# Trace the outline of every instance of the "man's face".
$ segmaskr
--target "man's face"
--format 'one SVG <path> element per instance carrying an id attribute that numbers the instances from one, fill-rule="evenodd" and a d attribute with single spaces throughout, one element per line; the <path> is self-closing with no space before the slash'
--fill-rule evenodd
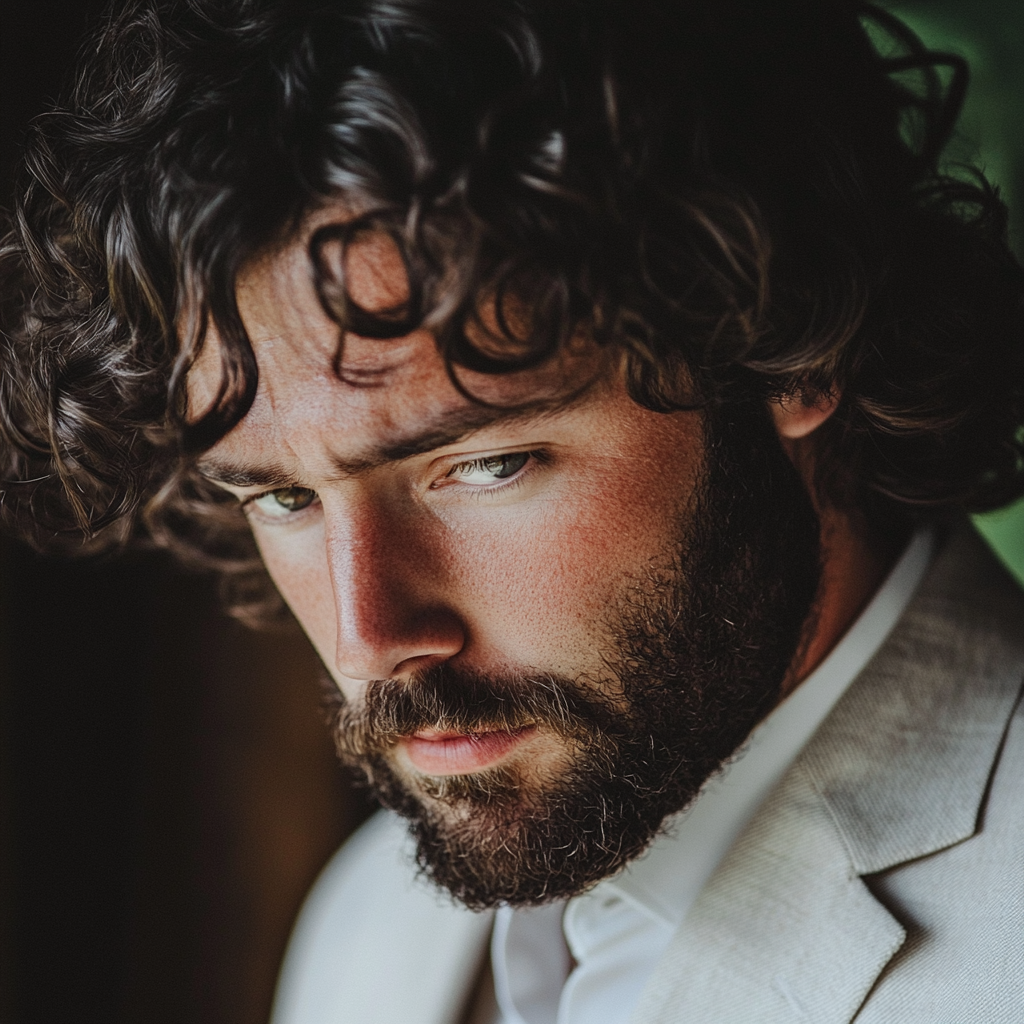
<path id="1" fill-rule="evenodd" d="M 304 236 L 251 266 L 239 277 L 239 303 L 261 372 L 252 411 L 203 459 L 203 470 L 241 498 L 268 570 L 320 654 L 338 690 L 339 749 L 369 775 L 384 799 L 414 820 L 424 866 L 469 904 L 535 902 L 580 890 L 642 850 L 667 814 L 685 804 L 773 702 L 814 591 L 814 523 L 798 483 L 769 432 L 767 451 L 713 434 L 699 412 L 652 413 L 628 398 L 618 357 L 584 343 L 540 369 L 498 377 L 459 371 L 472 400 L 456 389 L 428 331 L 388 342 L 346 337 L 338 373 L 339 332 L 317 301 Z M 349 256 L 353 296 L 366 308 L 388 307 L 401 292 L 394 260 L 372 244 Z M 215 392 L 220 369 L 211 343 L 190 377 L 192 405 L 201 411 Z M 735 492 L 758 491 L 762 465 L 769 479 L 793 478 L 738 511 Z M 792 562 L 794 546 L 812 554 Z"/>

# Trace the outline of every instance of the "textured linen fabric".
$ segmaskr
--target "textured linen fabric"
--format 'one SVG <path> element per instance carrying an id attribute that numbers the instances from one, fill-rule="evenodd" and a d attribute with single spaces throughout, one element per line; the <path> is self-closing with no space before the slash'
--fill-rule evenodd
<path id="1" fill-rule="evenodd" d="M 1024 1012 L 1024 722 L 1015 712 L 1024 675 L 1024 596 L 977 536 L 966 525 L 948 539 L 896 629 L 837 705 L 706 884 L 653 972 L 633 1015 L 634 1024 L 1022 1024 Z M 452 905 L 415 881 L 403 824 L 382 813 L 351 839 L 326 869 L 297 925 L 283 973 L 273 1024 L 458 1024 L 490 935 L 491 918 Z"/>
<path id="2" fill-rule="evenodd" d="M 626 1024 L 646 982 L 698 894 L 743 829 L 856 676 L 862 671 L 900 619 L 932 560 L 936 532 L 923 529 L 916 534 L 864 610 L 824 660 L 755 730 L 730 764 L 707 783 L 695 803 L 675 819 L 644 855 L 585 894 L 567 901 L 562 918 L 554 906 L 538 910 L 499 909 L 490 951 L 499 1011 L 492 1024 Z M 569 971 L 569 950 L 577 966 Z"/>
<path id="3" fill-rule="evenodd" d="M 907 940 L 879 980 L 869 1001 L 857 1018 L 858 1024 L 888 1024 L 892 1022 L 1024 1022 L 1024 826 L 1020 790 L 1024 782 L 1024 713 L 1019 708 L 1010 727 L 998 772 L 993 778 L 981 832 L 946 851 L 943 857 L 926 858 L 866 880 L 871 890 L 907 928 Z M 1016 851 L 1015 871 L 1007 872 L 1006 851 Z"/>
<path id="4" fill-rule="evenodd" d="M 893 635 L 846 694 L 700 895 L 657 968 L 634 1015 L 634 1024 L 849 1024 L 1018 1024 L 1024 1020 L 1024 847 L 1020 844 L 1024 801 L 1020 772 L 1024 731 L 1008 725 L 1024 682 L 1024 596 L 973 531 L 964 528 L 951 537 Z"/>

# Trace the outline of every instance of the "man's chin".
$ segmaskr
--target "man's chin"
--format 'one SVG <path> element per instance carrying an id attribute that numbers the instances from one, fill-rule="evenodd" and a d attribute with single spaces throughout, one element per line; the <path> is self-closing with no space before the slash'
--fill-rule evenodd
<path id="1" fill-rule="evenodd" d="M 582 780 L 576 770 L 554 783 L 535 775 L 516 758 L 479 772 L 448 775 L 410 774 L 389 757 L 366 767 L 381 802 L 407 818 L 417 849 L 417 860 L 424 875 L 471 909 L 537 905 L 579 894 L 643 851 L 658 830 L 663 812 L 638 817 L 630 800 L 618 800 L 618 815 L 608 816 L 609 779 Z"/>

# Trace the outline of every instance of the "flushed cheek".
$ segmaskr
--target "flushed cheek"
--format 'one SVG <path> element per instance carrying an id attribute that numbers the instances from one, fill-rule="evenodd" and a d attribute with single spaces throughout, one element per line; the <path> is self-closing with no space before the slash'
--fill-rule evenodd
<path id="1" fill-rule="evenodd" d="M 678 502 L 678 494 L 669 505 L 644 500 L 640 490 L 623 485 L 595 493 L 577 492 L 577 501 L 562 500 L 539 503 L 530 516 L 509 519 L 498 528 L 462 529 L 460 542 L 453 546 L 449 573 L 475 628 L 476 639 L 498 660 L 574 675 L 578 672 L 602 673 L 610 610 L 618 606 L 629 588 L 641 581 L 649 566 L 664 559 L 678 538 L 678 518 L 669 511 Z"/>

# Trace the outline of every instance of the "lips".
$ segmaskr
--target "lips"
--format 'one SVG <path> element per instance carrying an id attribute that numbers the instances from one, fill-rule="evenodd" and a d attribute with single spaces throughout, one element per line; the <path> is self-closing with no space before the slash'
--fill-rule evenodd
<path id="1" fill-rule="evenodd" d="M 529 726 L 516 730 L 496 730 L 465 734 L 432 730 L 423 730 L 405 738 L 401 742 L 410 761 L 417 770 L 428 775 L 449 775 L 466 774 L 493 766 L 510 753 L 536 731 L 536 726 Z"/>

